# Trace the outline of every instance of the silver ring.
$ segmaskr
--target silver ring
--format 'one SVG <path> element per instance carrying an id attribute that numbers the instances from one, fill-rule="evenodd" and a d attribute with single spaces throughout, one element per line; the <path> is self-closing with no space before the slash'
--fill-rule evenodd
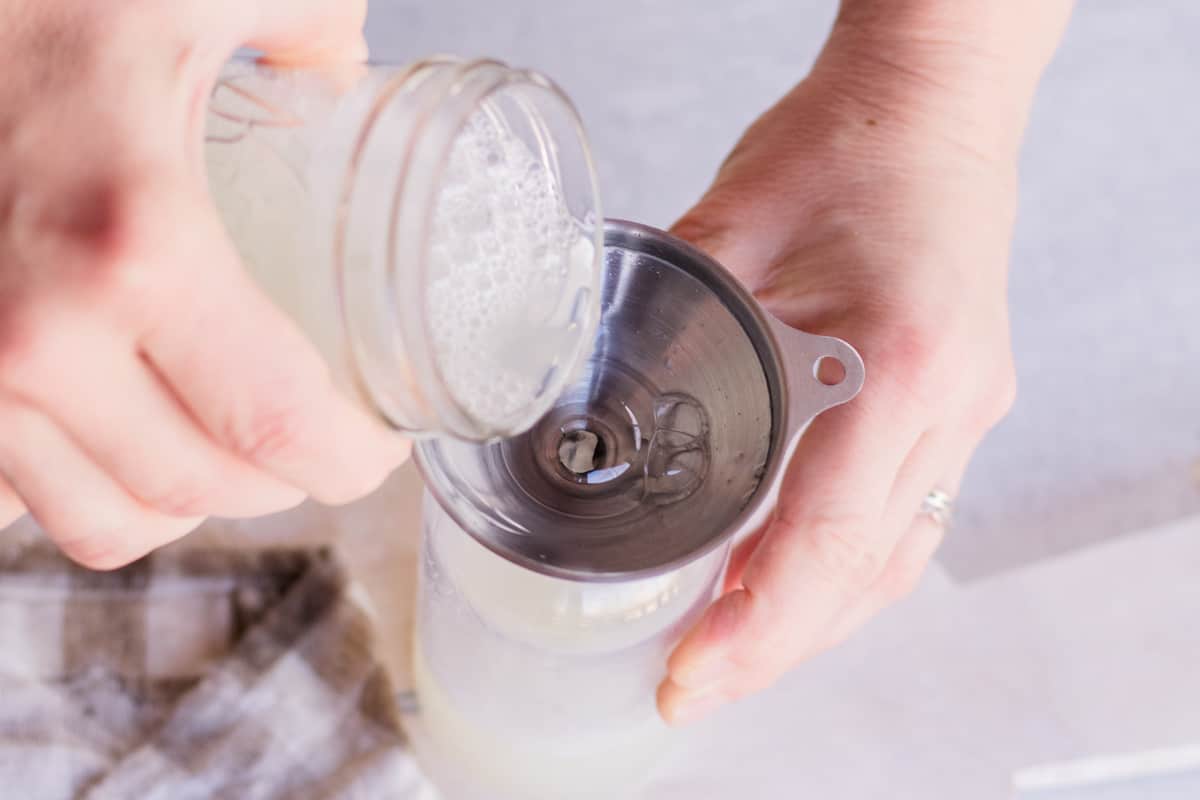
<path id="1" fill-rule="evenodd" d="M 940 489 L 934 489 L 927 494 L 920 506 L 919 514 L 927 516 L 943 528 L 947 528 L 951 521 L 954 502 L 952 497 L 946 492 Z"/>

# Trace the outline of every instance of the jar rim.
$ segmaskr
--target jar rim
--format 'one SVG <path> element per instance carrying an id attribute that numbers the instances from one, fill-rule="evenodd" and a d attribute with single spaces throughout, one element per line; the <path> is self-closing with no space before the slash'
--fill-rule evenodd
<path id="1" fill-rule="evenodd" d="M 462 439 L 482 441 L 513 435 L 532 425 L 548 410 L 590 348 L 600 318 L 598 289 L 602 271 L 603 228 L 596 168 L 578 111 L 558 85 L 538 72 L 513 68 L 489 58 L 470 61 L 444 56 L 425 59 L 399 72 L 379 94 L 354 151 L 359 154 L 378 132 L 377 122 L 385 109 L 411 81 L 430 70 L 453 70 L 436 88 L 423 114 L 415 122 L 396 172 L 387 220 L 386 262 L 383 267 L 388 307 L 399 343 L 407 355 L 416 377 L 411 388 L 432 411 L 437 430 L 406 431 L 420 436 L 447 433 Z M 540 391 L 533 403 L 500 423 L 479 418 L 453 390 L 433 347 L 427 291 L 430 283 L 431 238 L 435 212 L 453 146 L 471 118 L 493 98 L 518 87 L 544 92 L 568 124 L 572 142 L 555 142 L 555 149 L 567 146 L 578 149 L 590 208 L 596 221 L 591 232 L 595 254 L 591 279 L 593 305 L 586 326 L 557 379 Z M 358 382 L 381 417 L 396 425 L 369 388 L 371 384 L 351 344 L 350 360 Z M 362 165 L 352 158 L 343 193 L 352 193 Z M 536 156 L 561 185 L 559 165 L 544 152 Z M 521 111 L 531 125 L 545 127 L 536 110 L 525 106 Z M 343 325 L 353 327 L 352 315 L 343 313 Z M 344 241 L 337 245 L 337 258 L 344 258 Z M 410 302 L 414 286 L 422 302 Z M 354 342 L 353 330 L 346 330 L 347 341 Z M 344 269 L 338 269 L 339 281 L 344 279 Z M 348 222 L 339 218 L 339 231 Z"/>
<path id="2" fill-rule="evenodd" d="M 761 374 L 768 423 L 762 470 L 755 472 L 754 488 L 730 513 L 726 524 L 713 526 L 707 518 L 698 522 L 691 511 L 673 520 L 661 514 L 664 509 L 682 509 L 700 499 L 696 494 L 628 523 L 603 520 L 573 524 L 583 518 L 565 513 L 548 525 L 542 511 L 558 512 L 556 506 L 538 500 L 507 471 L 513 462 L 504 451 L 512 442 L 479 445 L 431 439 L 414 447 L 414 459 L 429 493 L 459 527 L 490 551 L 526 569 L 552 577 L 584 583 L 625 582 L 676 571 L 709 554 L 761 520 L 761 514 L 769 507 L 786 463 L 789 413 L 784 355 L 770 325 L 768 315 L 741 284 L 709 255 L 665 232 L 627 221 L 610 219 L 605 222 L 607 252 L 621 268 L 607 272 L 606 282 L 621 283 L 621 272 L 654 274 L 663 266 L 694 281 L 720 305 L 731 324 L 739 328 Z M 710 493 L 713 500 L 722 499 L 723 482 L 704 484 L 699 491 Z M 620 306 L 622 292 L 605 291 L 609 304 Z M 527 517 L 512 511 L 516 503 L 537 513 Z M 651 556 L 646 549 L 647 542 L 657 542 L 661 548 Z M 506 505 L 503 497 L 515 498 L 512 505 Z M 733 447 L 719 449 L 732 455 Z"/>

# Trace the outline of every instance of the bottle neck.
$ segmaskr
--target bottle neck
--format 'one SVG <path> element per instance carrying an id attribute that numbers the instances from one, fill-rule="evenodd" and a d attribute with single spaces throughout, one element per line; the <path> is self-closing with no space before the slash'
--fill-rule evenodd
<path id="1" fill-rule="evenodd" d="M 389 423 L 410 433 L 484 440 L 515 434 L 529 427 L 550 407 L 577 365 L 586 357 L 598 319 L 601 227 L 594 168 L 576 112 L 558 89 L 540 77 L 491 61 L 466 62 L 441 57 L 412 64 L 372 86 L 371 99 L 350 112 L 362 115 L 353 144 L 348 149 L 341 185 L 332 194 L 334 274 L 348 362 L 362 397 Z"/>

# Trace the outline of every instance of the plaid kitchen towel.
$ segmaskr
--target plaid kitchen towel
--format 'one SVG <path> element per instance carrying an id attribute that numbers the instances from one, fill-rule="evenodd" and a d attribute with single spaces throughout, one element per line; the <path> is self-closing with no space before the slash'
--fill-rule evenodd
<path id="1" fill-rule="evenodd" d="M 112 574 L 87 572 L 42 547 L 0 552 L 0 797 L 25 799 L 136 800 L 347 798 L 417 800 L 428 791 L 407 749 L 386 676 L 375 659 L 369 623 L 337 561 L 325 550 L 280 550 L 265 552 L 166 550 Z"/>

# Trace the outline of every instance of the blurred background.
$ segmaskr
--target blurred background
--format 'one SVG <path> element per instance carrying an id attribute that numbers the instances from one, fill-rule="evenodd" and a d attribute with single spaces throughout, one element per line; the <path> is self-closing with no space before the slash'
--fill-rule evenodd
<path id="1" fill-rule="evenodd" d="M 1091 0 L 1081 4 L 1039 96 L 1025 148 L 1011 288 L 1015 350 L 1021 389 L 1017 408 L 984 444 L 968 476 L 954 532 L 920 593 L 842 650 L 807 665 L 769 694 L 734 708 L 692 735 L 693 744 L 653 797 L 831 797 L 1200 798 L 1200 717 L 1200 354 L 1200 94 L 1200 6 L 1193 0 L 1165 0 L 1152 4 Z M 577 2 L 554 0 L 373 0 L 368 33 L 376 59 L 401 61 L 436 52 L 496 57 L 544 71 L 561 83 L 582 111 L 598 161 L 607 214 L 666 227 L 697 199 L 744 128 L 807 72 L 836 11 L 834 0 L 748 0 L 719 4 L 680 0 Z M 1071 769 L 1056 764 L 1082 758 L 1100 759 Z M 1079 788 L 1081 774 L 1109 777 Z"/>

